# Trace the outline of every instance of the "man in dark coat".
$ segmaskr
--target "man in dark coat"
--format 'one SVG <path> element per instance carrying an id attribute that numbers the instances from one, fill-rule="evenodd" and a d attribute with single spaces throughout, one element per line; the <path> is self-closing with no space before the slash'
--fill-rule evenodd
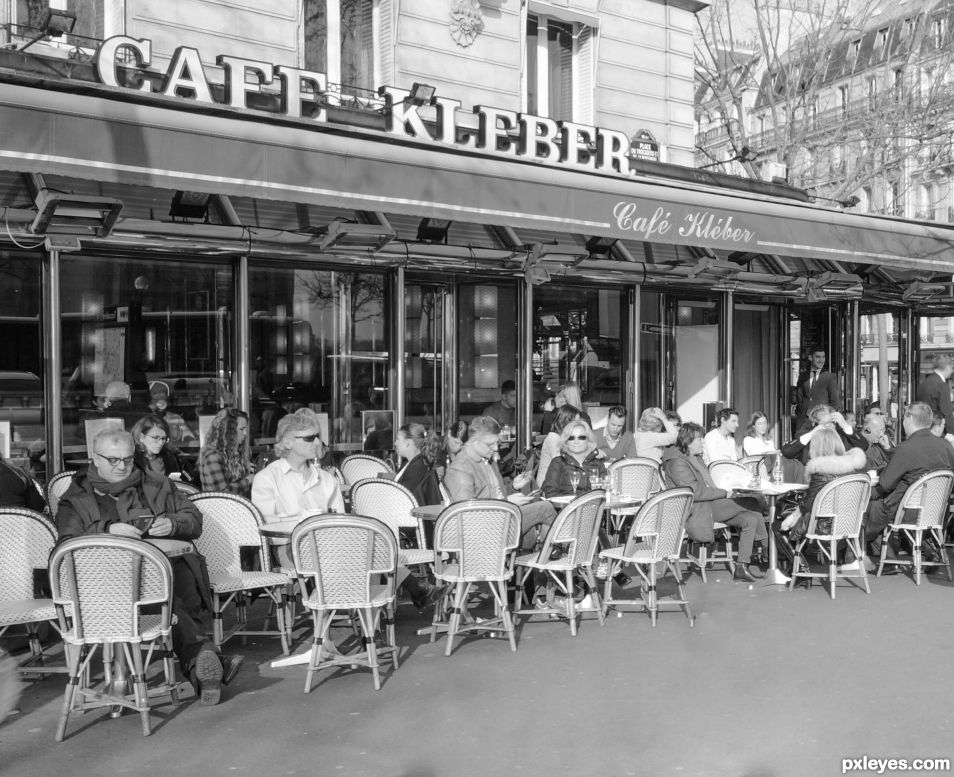
<path id="1" fill-rule="evenodd" d="M 202 533 L 202 514 L 166 477 L 150 472 L 144 472 L 134 467 L 134 446 L 132 436 L 125 431 L 103 431 L 94 439 L 92 450 L 93 463 L 84 471 L 77 474 L 58 505 L 56 521 L 60 541 L 82 535 L 105 533 L 136 538 L 144 536 L 192 541 Z M 213 644 L 205 637 L 212 627 L 210 588 L 203 561 L 196 552 L 173 558 L 173 611 L 178 621 L 172 628 L 173 648 L 186 675 L 191 679 L 203 705 L 217 704 L 220 697 L 220 684 L 232 680 L 241 663 L 241 657 L 220 658 Z"/>
<path id="2" fill-rule="evenodd" d="M 796 399 L 795 428 L 797 430 L 804 425 L 810 409 L 818 404 L 827 404 L 837 410 L 841 407 L 841 398 L 837 381 L 837 376 L 824 368 L 826 360 L 826 351 L 817 348 L 811 355 L 811 367 L 800 374 L 797 382 L 795 395 Z"/>
<path id="3" fill-rule="evenodd" d="M 916 401 L 926 403 L 931 409 L 944 417 L 945 421 L 945 433 L 954 435 L 954 405 L 952 405 L 949 380 L 954 370 L 954 364 L 950 355 L 945 353 L 935 353 L 932 360 L 934 371 L 922 379 L 918 386 L 916 394 Z"/>
<path id="4" fill-rule="evenodd" d="M 925 402 L 914 402 L 905 409 L 903 419 L 903 428 L 907 438 L 898 447 L 880 476 L 879 483 L 873 490 L 864 522 L 864 537 L 871 550 L 870 559 L 880 554 L 880 538 L 885 527 L 891 523 L 908 487 L 920 477 L 931 472 L 945 469 L 954 470 L 954 447 L 946 440 L 931 433 L 933 411 Z"/>

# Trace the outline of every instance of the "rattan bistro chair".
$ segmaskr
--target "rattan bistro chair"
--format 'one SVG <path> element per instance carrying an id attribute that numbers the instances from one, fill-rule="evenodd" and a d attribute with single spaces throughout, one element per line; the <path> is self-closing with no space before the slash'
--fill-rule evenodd
<path id="1" fill-rule="evenodd" d="M 709 463 L 708 469 L 716 487 L 727 490 L 733 488 L 749 484 L 753 477 L 751 470 L 741 462 L 729 460 L 720 460 Z"/>
<path id="2" fill-rule="evenodd" d="M 865 568 L 863 551 L 859 537 L 863 517 L 869 501 L 872 482 L 866 473 L 837 477 L 822 488 L 814 500 L 806 534 L 796 546 L 790 588 L 793 589 L 798 578 L 828 578 L 831 599 L 835 598 L 836 581 L 839 577 L 847 579 L 861 579 L 866 593 L 871 593 Z M 811 572 L 803 554 L 808 543 L 815 544 L 829 565 L 827 572 Z M 837 561 L 837 547 L 840 541 L 845 542 L 855 556 L 857 570 L 838 569 Z M 831 523 L 831 534 L 821 534 L 818 530 L 819 518 L 829 518 Z"/>
<path id="3" fill-rule="evenodd" d="M 946 567 L 948 581 L 953 579 L 947 551 L 944 545 L 943 525 L 954 480 L 954 473 L 949 470 L 941 470 L 924 475 L 909 486 L 896 512 L 893 523 L 885 527 L 877 573 L 880 577 L 885 564 L 911 566 L 915 582 L 920 586 L 922 570 L 925 565 Z M 886 558 L 890 535 L 903 533 L 912 545 L 912 559 Z M 939 561 L 924 561 L 922 548 L 925 536 L 934 540 L 940 556 Z"/>
<path id="4" fill-rule="evenodd" d="M 290 591 L 292 580 L 286 573 L 270 570 L 269 554 L 266 540 L 259 532 L 259 528 L 264 522 L 260 512 L 251 502 L 237 495 L 214 492 L 204 492 L 188 497 L 203 514 L 202 534 L 195 540 L 196 547 L 206 560 L 212 589 L 213 609 L 213 640 L 218 647 L 234 636 L 270 635 L 280 637 L 283 651 L 287 656 L 291 638 Z M 277 621 L 277 630 L 249 630 L 247 615 L 247 591 L 260 590 L 272 601 Z M 258 548 L 260 563 L 260 571 L 246 571 L 242 569 L 241 547 Z M 224 612 L 233 601 L 236 606 L 236 623 L 227 633 L 224 627 Z"/>
<path id="5" fill-rule="evenodd" d="M 394 624 L 395 578 L 397 559 L 397 543 L 392 529 L 377 519 L 363 516 L 323 514 L 308 517 L 296 526 L 291 536 L 292 555 L 302 592 L 303 606 L 312 613 L 314 633 L 304 691 L 310 692 L 315 671 L 327 668 L 362 665 L 371 669 L 375 690 L 380 690 L 379 655 L 391 653 L 394 669 L 399 666 Z M 345 655 L 327 652 L 324 648 L 333 619 L 339 613 L 356 613 L 364 636 L 364 651 Z M 379 648 L 374 639 L 379 625 L 384 625 L 384 644 Z"/>
<path id="6" fill-rule="evenodd" d="M 150 735 L 150 697 L 169 696 L 173 705 L 179 704 L 172 647 L 172 567 L 164 553 L 149 543 L 136 539 L 103 534 L 78 537 L 64 541 L 53 551 L 49 566 L 52 595 L 67 651 L 69 675 L 55 740 L 63 741 L 71 712 L 119 705 L 140 713 L 143 735 Z M 156 647 L 160 651 L 164 676 L 157 687 L 147 690 L 146 671 Z M 98 648 L 102 651 L 105 674 L 103 688 L 94 688 L 90 682 L 90 664 Z M 123 661 L 129 668 L 133 694 L 126 694 Z"/>
<path id="7" fill-rule="evenodd" d="M 386 461 L 367 454 L 352 454 L 343 459 L 340 466 L 340 471 L 347 485 L 352 486 L 362 479 L 377 478 L 381 473 L 391 471 L 390 467 Z"/>
<path id="8" fill-rule="evenodd" d="M 515 561 L 516 575 L 515 579 L 514 616 L 555 615 L 569 620 L 571 636 L 577 636 L 577 615 L 585 611 L 595 611 L 602 626 L 604 619 L 593 566 L 604 504 L 604 491 L 596 490 L 580 496 L 564 507 L 555 519 L 548 532 L 539 551 L 518 556 Z M 529 608 L 524 608 L 524 580 L 539 571 L 546 574 L 546 608 L 538 608 L 531 602 Z M 583 579 L 590 591 L 591 606 L 583 610 L 575 601 L 573 579 L 576 573 Z M 565 608 L 555 603 L 557 591 L 565 597 Z"/>
<path id="9" fill-rule="evenodd" d="M 423 521 L 412 514 L 412 510 L 418 506 L 416 499 L 408 489 L 394 481 L 382 478 L 366 478 L 352 485 L 351 494 L 351 513 L 379 519 L 396 531 L 399 545 L 399 562 L 406 566 L 421 566 L 430 567 L 434 561 L 434 552 L 426 548 Z M 401 533 L 413 534 L 415 547 L 402 547 Z"/>
<path id="10" fill-rule="evenodd" d="M 60 500 L 72 483 L 72 479 L 76 472 L 72 471 L 63 471 L 52 476 L 47 483 L 46 490 L 46 500 L 50 516 L 55 520 L 59 502 Z"/>
<path id="11" fill-rule="evenodd" d="M 472 500 L 451 505 L 443 511 L 437 521 L 434 534 L 435 564 L 435 579 L 451 587 L 453 599 L 448 626 L 445 655 L 451 656 L 454 638 L 460 634 L 473 631 L 503 632 L 507 634 L 512 651 L 516 650 L 513 620 L 510 613 L 505 584 L 513 577 L 512 553 L 520 543 L 520 509 L 505 500 Z M 495 602 L 495 618 L 460 625 L 469 592 L 473 586 L 482 583 L 488 586 Z M 442 602 L 437 602 L 430 641 L 435 641 Z"/>
<path id="12" fill-rule="evenodd" d="M 56 531 L 48 519 L 36 512 L 20 508 L 2 508 L 0 512 L 0 637 L 4 637 L 9 628 L 22 625 L 28 634 L 30 657 L 20 663 L 20 671 L 32 673 L 65 671 L 63 666 L 44 666 L 45 658 L 37 627 L 44 622 L 55 623 L 57 617 L 52 599 L 35 598 L 35 574 L 37 570 L 46 570 L 51 552 L 56 542 Z"/>
<path id="13" fill-rule="evenodd" d="M 653 459 L 641 457 L 619 459 L 613 462 L 607 468 L 608 489 L 617 495 L 631 497 L 643 503 L 653 494 L 659 491 L 661 487 L 659 472 L 659 463 Z M 638 506 L 610 508 L 608 518 L 608 532 L 618 543 L 626 520 L 636 514 Z"/>
<path id="14" fill-rule="evenodd" d="M 692 489 L 683 487 L 663 491 L 651 497 L 639 510 L 629 531 L 624 545 L 603 551 L 599 555 L 611 564 L 605 584 L 603 600 L 604 614 L 609 608 L 629 607 L 633 606 L 647 610 L 655 627 L 659 605 L 657 594 L 657 564 L 664 563 L 675 579 L 679 595 L 678 599 L 664 601 L 665 606 L 674 605 L 684 609 L 692 627 L 694 621 L 678 566 L 679 552 L 684 534 L 686 521 L 692 506 Z M 632 565 L 641 577 L 641 599 L 613 599 L 612 594 L 612 577 L 625 565 Z"/>

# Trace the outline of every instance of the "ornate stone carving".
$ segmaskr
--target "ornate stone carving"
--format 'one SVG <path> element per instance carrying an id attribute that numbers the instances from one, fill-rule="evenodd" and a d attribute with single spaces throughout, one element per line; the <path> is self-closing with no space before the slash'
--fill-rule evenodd
<path id="1" fill-rule="evenodd" d="M 484 25 L 479 0 L 451 0 L 450 17 L 450 28 L 451 36 L 458 45 L 462 47 L 470 46 L 483 29 Z"/>

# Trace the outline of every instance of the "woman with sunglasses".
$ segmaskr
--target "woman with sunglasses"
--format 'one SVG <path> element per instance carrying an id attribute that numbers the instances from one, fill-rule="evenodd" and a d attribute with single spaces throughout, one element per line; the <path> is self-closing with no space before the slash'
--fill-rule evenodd
<path id="1" fill-rule="evenodd" d="M 246 442 L 248 427 L 248 416 L 242 411 L 232 408 L 223 408 L 217 412 L 211 423 L 205 442 L 199 454 L 198 469 L 202 490 L 231 493 L 248 497 L 253 475 Z"/>
<path id="2" fill-rule="evenodd" d="M 131 431 L 135 443 L 134 460 L 135 466 L 142 471 L 156 473 L 167 477 L 182 470 L 180 460 L 174 448 L 167 444 L 170 438 L 170 428 L 164 419 L 155 415 L 147 415 L 136 422 Z"/>
<path id="3" fill-rule="evenodd" d="M 590 475 L 596 467 L 601 479 L 606 468 L 598 456 L 595 437 L 589 425 L 581 420 L 575 420 L 566 425 L 560 435 L 560 454 L 550 460 L 542 486 L 545 498 L 583 493 L 591 490 Z"/>

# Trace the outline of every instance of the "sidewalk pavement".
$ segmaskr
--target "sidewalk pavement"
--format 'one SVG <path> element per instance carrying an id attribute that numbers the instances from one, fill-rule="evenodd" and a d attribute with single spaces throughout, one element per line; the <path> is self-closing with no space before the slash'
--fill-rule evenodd
<path id="1" fill-rule="evenodd" d="M 517 653 L 511 653 L 505 639 L 473 638 L 458 642 L 451 658 L 445 658 L 443 637 L 433 644 L 413 632 L 428 621 L 405 605 L 398 610 L 401 668 L 384 670 L 382 691 L 375 692 L 368 671 L 322 672 L 311 695 L 303 694 L 305 667 L 270 669 L 269 661 L 281 653 L 276 639 L 232 640 L 227 650 L 246 654 L 246 666 L 215 708 L 203 708 L 194 703 L 156 708 L 152 737 L 142 738 L 138 717 L 129 713 L 116 720 L 98 712 L 71 720 L 66 742 L 52 742 L 64 687 L 62 674 L 25 686 L 19 712 L 0 727 L 0 774 L 9 777 L 156 775 L 346 775 L 350 777 L 500 777 L 518 775 L 729 777 L 823 777 L 841 774 L 843 758 L 954 758 L 949 670 L 954 653 L 954 587 L 942 576 L 929 576 L 919 588 L 905 575 L 871 579 L 872 595 L 843 582 L 833 602 L 823 587 L 793 591 L 734 583 L 727 572 L 713 571 L 706 585 L 693 573 L 687 588 L 697 621 L 693 629 L 682 612 L 662 612 L 654 630 L 645 614 L 610 615 L 602 629 L 595 620 L 585 622 L 574 640 L 564 622 L 536 621 L 519 625 Z"/>

